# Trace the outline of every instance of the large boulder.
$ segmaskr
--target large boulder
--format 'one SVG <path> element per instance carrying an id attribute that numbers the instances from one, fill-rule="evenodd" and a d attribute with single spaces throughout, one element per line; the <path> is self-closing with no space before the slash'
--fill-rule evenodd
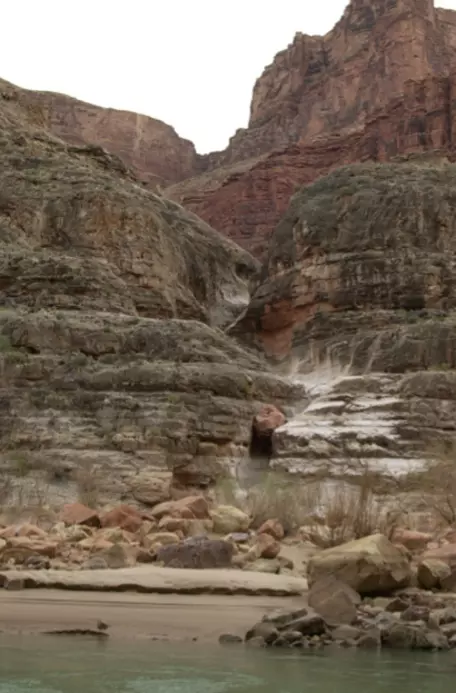
<path id="1" fill-rule="evenodd" d="M 398 588 L 406 586 L 410 583 L 412 573 L 410 563 L 404 552 L 399 548 L 395 546 L 382 534 L 375 534 L 361 539 L 355 540 L 339 546 L 324 550 L 311 558 L 308 564 L 308 578 L 310 586 L 314 585 L 318 580 L 332 576 L 352 587 L 357 592 L 363 595 L 387 593 Z"/>
<path id="2" fill-rule="evenodd" d="M 201 569 L 230 567 L 234 551 L 233 545 L 229 542 L 221 540 L 209 539 L 205 537 L 199 538 L 194 537 L 178 543 L 164 546 L 157 551 L 157 561 L 169 567 Z"/>
<path id="3" fill-rule="evenodd" d="M 213 520 L 213 528 L 215 533 L 223 535 L 234 533 L 247 531 L 251 523 L 251 518 L 243 511 L 233 506 L 227 505 L 220 505 L 210 512 L 211 519 Z"/>

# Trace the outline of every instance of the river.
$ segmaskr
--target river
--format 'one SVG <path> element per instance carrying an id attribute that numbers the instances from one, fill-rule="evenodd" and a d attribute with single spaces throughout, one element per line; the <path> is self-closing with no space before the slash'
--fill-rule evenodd
<path id="1" fill-rule="evenodd" d="M 415 656 L 404 653 L 374 653 L 345 650 L 329 653 L 303 653 L 255 650 L 239 646 L 204 645 L 197 643 L 168 643 L 138 640 L 100 642 L 71 636 L 0 636 L 0 693 L 226 693 L 378 693 L 453 693 L 456 681 L 456 653 L 437 654 L 419 653 Z"/>

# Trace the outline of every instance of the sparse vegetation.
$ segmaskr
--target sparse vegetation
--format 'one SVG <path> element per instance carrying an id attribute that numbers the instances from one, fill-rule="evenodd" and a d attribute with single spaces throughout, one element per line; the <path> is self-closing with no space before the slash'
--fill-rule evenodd
<path id="1" fill-rule="evenodd" d="M 278 518 L 287 534 L 296 533 L 301 527 L 313 542 L 326 546 L 333 546 L 380 531 L 390 534 L 393 528 L 393 514 L 387 515 L 373 493 L 376 478 L 367 468 L 357 484 L 349 484 L 345 482 L 332 480 L 328 478 L 308 481 L 272 472 L 259 484 L 253 487 L 242 497 L 236 490 L 234 480 L 224 479 L 218 485 L 215 492 L 217 501 L 234 505 L 243 509 L 251 515 L 253 528 L 258 528 L 262 523 L 271 518 Z"/>

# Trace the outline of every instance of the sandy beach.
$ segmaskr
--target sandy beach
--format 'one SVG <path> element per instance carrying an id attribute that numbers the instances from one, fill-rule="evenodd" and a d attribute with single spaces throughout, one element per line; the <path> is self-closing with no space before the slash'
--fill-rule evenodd
<path id="1" fill-rule="evenodd" d="M 38 634 L 53 630 L 76 628 L 82 629 L 95 628 L 98 618 L 109 624 L 109 635 L 114 638 L 159 638 L 175 640 L 216 640 L 220 634 L 228 632 L 242 635 L 256 620 L 260 620 L 265 612 L 283 607 L 288 608 L 301 607 L 304 597 L 271 597 L 227 595 L 134 594 L 130 593 L 70 592 L 62 590 L 27 589 L 19 592 L 0 590 L 0 631 L 12 633 Z"/>

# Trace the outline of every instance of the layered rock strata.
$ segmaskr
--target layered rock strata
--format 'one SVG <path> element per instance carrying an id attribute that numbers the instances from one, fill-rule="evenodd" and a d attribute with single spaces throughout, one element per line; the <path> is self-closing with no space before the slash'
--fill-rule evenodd
<path id="1" fill-rule="evenodd" d="M 296 193 L 289 208 L 273 235 L 269 254 L 250 305 L 232 331 L 260 349 L 307 386 L 312 402 L 273 434 L 274 466 L 311 475 L 321 471 L 336 475 L 361 474 L 364 467 L 394 476 L 414 471 L 433 455 L 433 447 L 454 444 L 454 379 L 456 363 L 456 251 L 453 209 L 456 198 L 456 167 L 451 164 L 416 160 L 399 164 L 370 164 L 344 167 Z"/>
<path id="2" fill-rule="evenodd" d="M 147 496 L 148 477 L 157 471 L 181 484 L 205 484 L 248 454 L 253 414 L 267 402 L 282 404 L 302 394 L 302 389 L 267 373 L 264 362 L 226 337 L 220 327 L 231 322 L 248 299 L 248 285 L 257 268 L 255 260 L 182 207 L 145 189 L 119 159 L 98 148 L 68 145 L 42 128 L 35 110 L 23 105 L 19 95 L 13 90 L 0 98 L 0 440 L 2 479 L 16 478 L 37 495 L 37 480 L 47 484 L 46 498 L 66 498 L 80 493 L 99 494 L 100 500 L 114 496 L 131 497 L 139 484 Z"/>

